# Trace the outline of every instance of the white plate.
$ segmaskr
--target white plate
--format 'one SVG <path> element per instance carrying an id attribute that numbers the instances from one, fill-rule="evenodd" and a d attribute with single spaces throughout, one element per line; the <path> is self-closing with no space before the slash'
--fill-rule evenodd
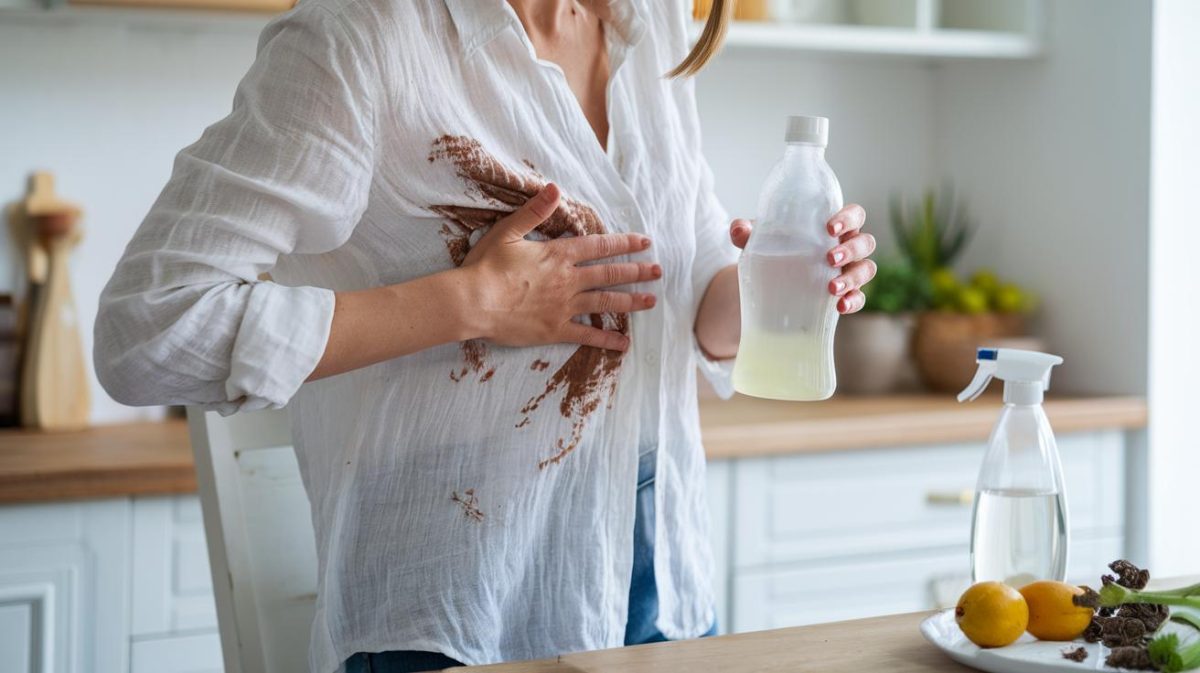
<path id="1" fill-rule="evenodd" d="M 1083 671 L 1122 671 L 1103 665 L 1108 652 L 1100 643 L 1039 641 L 1025 633 L 1016 643 L 1002 648 L 983 649 L 970 642 L 962 633 L 955 621 L 952 608 L 931 616 L 922 623 L 920 629 L 925 638 L 953 659 L 965 665 L 991 673 L 1067 673 Z M 1062 651 L 1084 646 L 1089 655 L 1081 664 L 1063 658 Z M 1160 632 L 1170 632 L 1182 628 L 1169 622 Z M 1181 638 L 1188 632 L 1180 630 Z"/>

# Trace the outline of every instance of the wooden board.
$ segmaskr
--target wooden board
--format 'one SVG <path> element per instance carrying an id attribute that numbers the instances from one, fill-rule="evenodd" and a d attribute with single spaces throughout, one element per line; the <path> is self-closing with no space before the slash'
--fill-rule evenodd
<path id="1" fill-rule="evenodd" d="M 78 432 L 50 434 L 26 431 L 6 430 L 0 433 L 0 503 L 29 502 L 151 494 L 189 493 L 196 490 L 193 458 L 184 421 L 159 422 L 98 427 Z"/>
<path id="2" fill-rule="evenodd" d="M 282 12 L 291 9 L 295 0 L 69 0 L 69 4 L 76 5 L 110 6 L 119 7 L 148 8 L 201 9 L 233 11 L 266 12 Z"/>
<path id="3" fill-rule="evenodd" d="M 655 644 L 565 655 L 552 660 L 447 669 L 464 673 L 693 673 L 704 671 L 771 673 L 963 673 L 973 670 L 955 663 L 923 640 L 918 629 L 920 622 L 931 613 L 915 613 L 853 621 L 732 635 L 680 642 Z"/>
<path id="4" fill-rule="evenodd" d="M 709 459 L 719 459 L 986 440 L 1000 412 L 1001 396 L 986 396 L 972 403 L 959 404 L 950 396 L 921 394 L 874 397 L 836 397 L 826 402 L 810 403 L 782 402 L 736 396 L 730 400 L 705 399 L 699 402 L 703 440 Z M 1134 397 L 1108 397 L 1100 398 L 1048 399 L 1044 406 L 1056 433 L 1111 429 L 1128 429 L 1145 427 L 1148 416 L 1145 400 Z"/>

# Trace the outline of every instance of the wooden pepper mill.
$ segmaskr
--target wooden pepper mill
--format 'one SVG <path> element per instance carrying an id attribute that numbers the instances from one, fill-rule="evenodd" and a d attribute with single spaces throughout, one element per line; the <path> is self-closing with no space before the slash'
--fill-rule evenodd
<path id="1" fill-rule="evenodd" d="M 53 174 L 39 171 L 31 177 L 27 197 L 16 209 L 14 227 L 19 232 L 24 253 L 29 284 L 26 302 L 24 349 L 22 355 L 20 399 L 19 403 L 21 424 L 26 427 L 52 431 L 78 430 L 87 426 L 90 412 L 90 390 L 80 335 L 79 321 L 69 282 L 68 259 L 71 250 L 83 238 L 78 223 L 82 215 L 78 207 L 59 199 L 55 193 Z"/>

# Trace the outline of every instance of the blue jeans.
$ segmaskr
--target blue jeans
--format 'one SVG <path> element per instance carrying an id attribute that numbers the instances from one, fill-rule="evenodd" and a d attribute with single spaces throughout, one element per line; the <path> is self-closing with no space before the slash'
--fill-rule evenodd
<path id="1" fill-rule="evenodd" d="M 655 507 L 654 486 L 657 452 L 652 449 L 639 455 L 633 563 L 627 622 L 624 645 L 664 642 L 668 640 L 655 626 L 658 609 L 658 598 L 654 569 Z M 346 661 L 346 673 L 416 673 L 464 665 L 440 653 L 415 651 L 391 651 L 380 653 L 358 653 Z M 717 627 L 715 623 L 702 637 L 715 635 Z"/>

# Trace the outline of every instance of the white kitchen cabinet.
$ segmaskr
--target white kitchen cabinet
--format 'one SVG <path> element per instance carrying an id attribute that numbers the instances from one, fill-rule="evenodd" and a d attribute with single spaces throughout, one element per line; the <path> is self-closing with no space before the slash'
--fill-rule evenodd
<path id="1" fill-rule="evenodd" d="M 134 639 L 131 650 L 131 673 L 222 673 L 224 667 L 219 637 L 215 631 L 194 634 Z"/>
<path id="2" fill-rule="evenodd" d="M 133 498 L 0 507 L 0 673 L 218 673 L 222 667 L 207 553 L 197 497 L 193 496 Z"/>
<path id="3" fill-rule="evenodd" d="M 217 625 L 208 558 L 198 496 L 193 496 L 138 498 L 134 500 L 133 517 L 133 576 L 137 579 L 133 587 L 132 620 L 131 634 L 136 638 L 150 636 L 154 637 L 200 630 L 216 631 Z"/>
<path id="4" fill-rule="evenodd" d="M 733 473 L 726 490 L 715 494 L 730 510 L 714 515 L 714 529 L 725 531 L 724 537 L 713 536 L 718 560 L 724 553 L 726 573 L 718 575 L 718 589 L 723 588 L 728 607 L 724 624 L 729 631 L 738 632 L 933 608 L 952 604 L 969 580 L 970 500 L 985 444 L 966 444 L 801 454 L 727 461 L 722 468 Z M 1072 539 L 1068 572 L 1071 578 L 1094 582 L 1107 563 L 1124 554 L 1124 435 L 1117 430 L 1063 435 L 1058 438 L 1066 483 Z M 729 519 L 723 528 L 717 523 L 722 516 Z"/>
<path id="5" fill-rule="evenodd" d="M 89 502 L 0 507 L 0 671 L 11 673 L 116 673 L 128 670 L 129 543 L 130 501 L 118 499 Z"/>

